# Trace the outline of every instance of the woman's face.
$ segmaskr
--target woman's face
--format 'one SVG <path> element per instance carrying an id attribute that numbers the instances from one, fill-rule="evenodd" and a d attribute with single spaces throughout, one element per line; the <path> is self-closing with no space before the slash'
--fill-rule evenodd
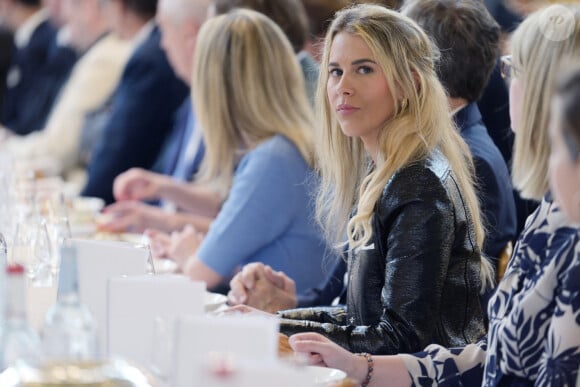
<path id="1" fill-rule="evenodd" d="M 549 161 L 549 165 L 550 169 L 549 174 L 551 190 L 556 200 L 568 218 L 573 222 L 580 223 L 580 160 L 573 160 L 569 151 L 562 133 L 561 114 L 560 100 L 556 97 L 553 101 L 549 129 L 551 144 L 551 153 Z"/>
<path id="2" fill-rule="evenodd" d="M 375 57 L 368 46 L 361 37 L 345 32 L 340 32 L 334 38 L 330 48 L 328 69 L 327 94 L 329 103 L 340 125 L 343 132 L 346 136 L 359 137 L 364 143 L 367 150 L 374 159 L 378 145 L 378 134 L 385 124 L 394 114 L 394 98 L 391 92 L 385 76 Z"/>

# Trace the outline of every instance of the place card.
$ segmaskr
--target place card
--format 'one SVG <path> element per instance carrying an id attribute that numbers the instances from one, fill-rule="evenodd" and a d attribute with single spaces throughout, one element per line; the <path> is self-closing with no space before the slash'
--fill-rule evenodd
<path id="1" fill-rule="evenodd" d="M 146 365 L 150 362 L 154 344 L 160 344 L 152 342 L 162 333 L 159 328 L 168 329 L 165 339 L 172 341 L 171 332 L 174 319 L 184 315 L 201 316 L 204 312 L 205 283 L 193 281 L 186 277 L 177 275 L 164 275 L 160 276 L 134 276 L 111 278 L 108 285 L 108 355 L 118 355 L 142 365 Z M 165 328 L 158 324 L 166 324 Z M 166 320 L 159 323 L 159 319 Z M 157 319 L 157 326 L 153 325 Z"/>
<path id="2" fill-rule="evenodd" d="M 258 361 L 264 364 L 276 361 L 277 357 L 279 320 L 273 317 L 235 315 L 222 317 L 209 316 L 195 317 L 189 316 L 178 320 L 176 325 L 174 369 L 171 373 L 172 377 L 170 385 L 178 387 L 188 387 L 194 385 L 204 385 L 197 382 L 207 370 L 207 362 L 213 354 L 225 356 L 235 364 L 241 359 Z"/>
<path id="3" fill-rule="evenodd" d="M 265 386 L 288 387 L 317 387 L 328 386 L 328 383 L 318 383 L 318 378 L 309 371 L 311 367 L 301 367 L 278 361 L 274 362 L 265 363 L 252 360 L 238 359 L 237 362 L 227 358 L 227 355 L 214 354 L 207 358 L 206 365 L 204 366 L 195 385 L 207 387 L 246 387 Z"/>
<path id="4" fill-rule="evenodd" d="M 107 327 L 107 284 L 109 278 L 125 275 L 146 275 L 147 262 L 149 254 L 148 249 L 138 248 L 129 243 L 73 239 L 72 242 L 77 249 L 79 294 L 81 300 L 90 310 L 97 324 L 101 352 L 107 352 L 106 341 L 108 336 Z"/>

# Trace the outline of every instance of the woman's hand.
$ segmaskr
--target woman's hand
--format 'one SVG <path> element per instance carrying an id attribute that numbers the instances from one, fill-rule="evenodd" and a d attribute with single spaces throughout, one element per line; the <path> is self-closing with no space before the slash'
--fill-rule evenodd
<path id="1" fill-rule="evenodd" d="M 226 309 L 220 312 L 219 315 L 232 315 L 241 314 L 253 316 L 259 316 L 272 318 L 277 316 L 272 314 L 250 307 L 246 305 L 237 305 Z"/>
<path id="2" fill-rule="evenodd" d="M 186 263 L 189 258 L 195 255 L 203 240 L 203 234 L 197 232 L 194 226 L 188 225 L 180 232 L 174 232 L 171 234 L 170 241 L 168 248 L 168 257 L 176 262 L 179 268 L 183 270 Z"/>
<path id="3" fill-rule="evenodd" d="M 369 363 L 365 357 L 353 354 L 344 349 L 318 333 L 301 333 L 293 335 L 289 339 L 289 343 L 295 352 L 305 355 L 310 364 L 335 368 L 345 371 L 349 377 L 356 382 L 361 383 L 366 379 L 369 372 Z M 411 386 L 412 381 L 402 358 L 397 355 L 392 356 L 373 356 L 374 363 L 371 380 L 369 386 L 386 386 L 384 385 L 406 387 Z"/>
<path id="4" fill-rule="evenodd" d="M 162 231 L 154 229 L 146 229 L 145 234 L 148 238 L 150 242 L 150 246 L 153 256 L 159 258 L 169 258 L 169 249 L 171 241 L 171 236 L 168 234 Z"/>
<path id="5" fill-rule="evenodd" d="M 297 305 L 296 286 L 294 281 L 282 272 L 274 271 L 271 267 L 260 262 L 255 262 L 246 265 L 230 282 L 230 290 L 228 294 L 228 302 L 232 305 L 245 304 L 264 311 L 273 313 L 285 309 L 295 308 Z"/>
<path id="6" fill-rule="evenodd" d="M 188 225 L 180 232 L 175 232 L 168 234 L 162 231 L 154 229 L 149 229 L 145 231 L 145 235 L 149 238 L 152 252 L 155 257 L 162 258 L 167 258 L 175 261 L 180 271 L 184 271 L 184 268 L 188 260 L 193 259 L 197 251 L 203 240 L 203 235 L 197 232 L 193 226 Z"/>
<path id="7" fill-rule="evenodd" d="M 301 333 L 290 336 L 289 343 L 295 352 L 305 355 L 308 360 L 309 364 L 334 368 L 342 370 L 346 372 L 350 378 L 360 383 L 365 379 L 368 371 L 368 367 L 367 360 L 363 357 L 352 354 L 325 337 L 316 333 Z"/>

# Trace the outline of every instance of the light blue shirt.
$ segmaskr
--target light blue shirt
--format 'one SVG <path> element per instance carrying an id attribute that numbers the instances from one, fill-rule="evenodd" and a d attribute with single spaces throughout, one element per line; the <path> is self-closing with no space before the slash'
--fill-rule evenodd
<path id="1" fill-rule="evenodd" d="M 276 270 L 282 270 L 295 281 L 298 292 L 320 285 L 324 278 L 322 267 L 322 260 L 328 249 L 320 229 L 314 219 L 314 195 L 318 183 L 312 171 L 295 146 L 283 136 L 276 136 L 260 144 L 244 156 L 236 170 L 231 190 L 227 199 L 199 249 L 198 256 L 204 263 L 222 276 L 229 277 L 238 269 L 247 263 L 259 261 L 271 266 Z"/>

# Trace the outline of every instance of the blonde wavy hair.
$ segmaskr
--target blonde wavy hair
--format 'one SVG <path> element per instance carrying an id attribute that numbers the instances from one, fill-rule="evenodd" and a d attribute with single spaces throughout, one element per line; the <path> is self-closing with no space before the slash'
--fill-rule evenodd
<path id="1" fill-rule="evenodd" d="M 311 137 L 314 130 L 313 113 L 307 99 L 302 73 L 298 61 L 290 44 L 281 29 L 266 16 L 251 10 L 239 9 L 206 21 L 200 30 L 195 51 L 192 85 L 192 95 L 196 117 L 203 133 L 206 146 L 206 153 L 199 177 L 225 196 L 231 185 L 235 166 L 241 157 L 260 143 L 276 135 L 283 135 L 294 144 L 307 162 L 312 165 L 313 154 Z"/>
<path id="2" fill-rule="evenodd" d="M 470 219 L 474 226 L 473 244 L 480 250 L 484 236 L 478 201 L 473 185 L 473 164 L 469 150 L 457 131 L 451 118 L 445 92 L 436 75 L 434 67 L 438 59 L 438 50 L 418 25 L 410 19 L 398 13 L 376 5 L 361 5 L 339 11 L 327 32 L 318 87 L 318 97 L 322 139 L 318 143 L 318 166 L 321 176 L 321 189 L 317 198 L 317 216 L 330 240 L 336 242 L 343 241 L 346 230 L 350 250 L 366 244 L 371 239 L 373 211 L 388 181 L 397 170 L 416 162 L 426 159 L 435 148 L 439 149 L 449 161 L 465 202 Z M 360 138 L 344 136 L 326 95 L 329 55 L 334 37 L 341 31 L 361 37 L 369 47 L 383 72 L 394 96 L 402 94 L 408 103 L 403 104 L 395 97 L 394 116 L 386 122 L 379 136 L 379 153 L 375 165 L 371 163 Z M 491 282 L 492 270 L 488 260 L 482 257 L 481 277 L 483 286 Z M 348 220 L 354 205 L 357 212 Z"/>
<path id="3" fill-rule="evenodd" d="M 519 126 L 516 130 L 512 171 L 512 178 L 515 188 L 521 192 L 522 197 L 540 200 L 548 191 L 548 163 L 550 152 L 548 129 L 551 96 L 560 65 L 565 58 L 572 55 L 580 55 L 580 5 L 556 4 L 532 13 L 515 31 L 510 41 L 513 67 L 516 77 L 522 82 L 523 88 L 521 113 Z"/>

